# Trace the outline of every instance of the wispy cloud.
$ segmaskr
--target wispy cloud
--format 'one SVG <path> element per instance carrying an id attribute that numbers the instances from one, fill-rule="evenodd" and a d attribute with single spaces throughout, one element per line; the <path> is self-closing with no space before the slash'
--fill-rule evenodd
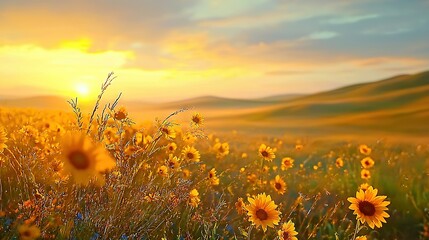
<path id="1" fill-rule="evenodd" d="M 332 18 L 326 21 L 326 23 L 336 25 L 346 24 L 350 24 L 360 22 L 366 20 L 378 18 L 381 16 L 378 14 L 366 14 L 368 15 L 364 15 L 346 16 L 342 16 L 334 18 Z"/>
<path id="2" fill-rule="evenodd" d="M 305 37 L 305 39 L 322 40 L 334 38 L 338 36 L 339 34 L 336 32 L 326 31 L 323 31 L 319 32 L 315 32 L 310 34 L 309 36 Z"/>

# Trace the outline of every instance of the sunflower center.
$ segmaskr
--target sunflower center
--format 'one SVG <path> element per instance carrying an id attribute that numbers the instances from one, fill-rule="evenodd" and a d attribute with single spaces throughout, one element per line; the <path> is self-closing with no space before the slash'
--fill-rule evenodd
<path id="1" fill-rule="evenodd" d="M 194 117 L 193 120 L 193 122 L 198 123 L 196 124 L 200 123 L 200 119 L 198 117 Z"/>
<path id="2" fill-rule="evenodd" d="M 90 162 L 88 158 L 85 154 L 80 151 L 72 151 L 68 156 L 68 158 L 70 162 L 76 169 L 83 170 L 88 168 L 90 164 Z"/>
<path id="3" fill-rule="evenodd" d="M 126 117 L 125 113 L 123 112 L 116 112 L 114 116 L 115 119 L 120 120 L 127 118 Z"/>
<path id="4" fill-rule="evenodd" d="M 262 221 L 268 219 L 268 215 L 266 211 L 262 209 L 258 209 L 256 212 L 256 214 L 257 218 L 261 220 Z"/>
<path id="5" fill-rule="evenodd" d="M 375 214 L 376 210 L 374 204 L 370 203 L 372 202 L 365 201 L 361 201 L 358 206 L 360 211 L 365 215 L 368 216 L 373 216 Z"/>
<path id="6" fill-rule="evenodd" d="M 276 184 L 275 182 L 275 187 L 278 191 L 279 190 L 283 187 L 282 186 L 281 184 L 277 182 Z"/>
<path id="7" fill-rule="evenodd" d="M 167 135 L 170 134 L 170 130 L 167 129 L 169 128 L 163 128 L 162 131 L 164 133 Z"/>
<path id="8" fill-rule="evenodd" d="M 192 159 L 194 158 L 194 154 L 190 152 L 187 153 L 187 158 Z"/>
<path id="9" fill-rule="evenodd" d="M 269 155 L 267 151 L 262 151 L 262 153 L 261 153 L 263 157 L 268 157 Z"/>
<path id="10" fill-rule="evenodd" d="M 22 235 L 24 237 L 31 237 L 32 235 L 30 231 L 28 230 L 27 230 L 23 232 Z"/>
<path id="11" fill-rule="evenodd" d="M 284 240 L 288 240 L 289 238 L 289 233 L 285 231 L 283 233 L 283 238 Z"/>

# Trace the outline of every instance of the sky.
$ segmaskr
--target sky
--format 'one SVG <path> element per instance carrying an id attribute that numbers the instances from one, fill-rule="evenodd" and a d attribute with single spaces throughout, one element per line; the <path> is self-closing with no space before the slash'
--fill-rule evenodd
<path id="1" fill-rule="evenodd" d="M 313 93 L 351 84 L 378 80 L 400 74 L 429 70 L 429 1 L 360 0 L 356 1 L 292 0 L 165 0 L 161 1 L 147 0 L 43 1 L 1 0 L 0 8 L 0 96 L 24 96 L 55 95 L 70 97 L 92 98 L 98 95 L 101 84 L 109 72 L 114 72 L 117 77 L 108 91 L 112 96 L 122 92 L 125 99 L 148 101 L 171 101 L 209 95 L 236 98 L 253 98 L 292 93 Z"/>

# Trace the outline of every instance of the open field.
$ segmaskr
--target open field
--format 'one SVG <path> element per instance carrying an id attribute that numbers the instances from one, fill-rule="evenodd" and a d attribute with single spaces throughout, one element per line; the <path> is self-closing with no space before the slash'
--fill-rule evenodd
<path id="1" fill-rule="evenodd" d="M 425 239 L 429 237 L 429 146 L 427 142 L 427 97 L 423 93 L 427 90 L 427 72 L 422 83 L 394 88 L 384 82 L 347 88 L 320 95 L 249 101 L 224 100 L 205 98 L 184 105 L 200 106 L 190 111 L 179 112 L 164 120 L 142 122 L 132 110 L 136 105 L 121 107 L 113 105 L 103 111 L 101 107 L 92 120 L 89 114 L 76 115 L 71 111 L 0 107 L 0 239 L 34 239 L 38 237 L 45 239 L 271 239 L 293 235 L 289 221 L 293 223 L 298 239 L 352 239 L 357 236 L 366 236 L 370 239 Z M 389 218 L 377 210 L 375 220 L 367 221 L 358 228 L 348 198 L 356 196 L 356 192 L 370 187 L 378 189 L 378 195 L 387 196 Z M 181 105 L 170 105 L 158 113 L 166 117 L 162 112 Z M 193 113 L 200 107 L 208 116 Z M 217 116 L 223 107 L 226 117 Z M 384 107 L 391 100 L 392 108 Z M 423 94 L 413 99 L 413 94 Z M 384 216 L 387 223 L 380 223 Z"/>

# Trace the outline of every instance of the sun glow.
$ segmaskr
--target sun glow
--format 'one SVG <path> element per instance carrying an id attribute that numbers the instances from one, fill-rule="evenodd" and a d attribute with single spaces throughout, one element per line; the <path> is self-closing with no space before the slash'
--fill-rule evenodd
<path id="1" fill-rule="evenodd" d="M 77 84 L 76 84 L 75 88 L 78 95 L 82 97 L 87 97 L 89 94 L 89 89 L 88 85 L 87 85 L 83 83 L 79 83 Z"/>

